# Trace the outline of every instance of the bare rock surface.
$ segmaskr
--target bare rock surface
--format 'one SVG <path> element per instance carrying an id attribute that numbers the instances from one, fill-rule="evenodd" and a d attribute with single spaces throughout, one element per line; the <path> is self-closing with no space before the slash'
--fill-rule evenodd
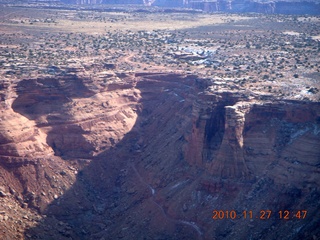
<path id="1" fill-rule="evenodd" d="M 36 227 L 28 230 L 25 236 L 30 239 L 34 236 L 45 240 L 49 233 L 54 238 L 94 239 L 118 236 L 126 239 L 133 235 L 137 238 L 148 235 L 151 239 L 160 236 L 176 236 L 180 239 L 194 238 L 209 239 L 212 235 L 230 240 L 237 234 L 249 234 L 243 231 L 243 219 L 231 226 L 222 220 L 213 225 L 210 219 L 212 210 L 217 208 L 230 209 L 235 206 L 239 209 L 251 209 L 258 213 L 262 209 L 298 209 L 308 203 L 308 215 L 316 214 L 317 208 L 309 203 L 316 201 L 317 187 L 320 183 L 318 178 L 319 136 L 319 104 L 294 101 L 262 101 L 263 96 L 249 96 L 244 93 L 225 92 L 215 93 L 205 90 L 200 82 L 207 82 L 192 75 L 158 73 L 137 73 L 122 79 L 124 83 L 108 86 L 109 91 L 92 94 L 83 99 L 77 98 L 78 105 L 85 104 L 83 111 L 88 112 L 88 101 L 96 117 L 84 118 L 79 110 L 77 116 L 72 117 L 72 104 L 61 101 L 59 106 L 67 106 L 71 109 L 50 121 L 45 122 L 40 112 L 33 116 L 17 107 L 19 111 L 37 123 L 36 127 L 48 134 L 47 141 L 51 149 L 50 157 L 31 162 L 22 161 L 21 165 L 15 165 L 14 173 L 19 175 L 16 190 L 22 198 L 21 203 L 31 209 L 38 209 L 48 216 Z M 290 224 L 280 224 L 276 217 L 264 222 L 265 227 L 277 226 L 275 230 L 268 232 L 268 236 L 293 228 Z M 76 176 L 71 163 L 82 156 L 82 151 L 86 152 L 85 159 L 92 159 Z M 300 219 L 295 227 L 303 225 L 309 231 L 315 231 L 316 219 Z M 103 143 L 87 136 L 92 134 L 108 137 Z M 108 123 L 105 130 L 95 126 L 102 119 Z M 92 104 L 94 98 L 108 102 L 105 108 L 100 104 Z M 29 214 L 21 213 L 23 220 L 29 219 Z M 61 164 L 53 169 L 52 160 Z M 44 210 L 43 206 L 49 202 L 48 207 Z M 45 163 L 52 170 L 48 172 Z M 257 237 L 263 234 L 257 231 Z M 232 231 L 228 236 L 225 231 Z M 47 188 L 42 182 L 47 182 Z M 109 93 L 114 97 L 108 98 Z M 100 145 L 100 149 L 93 148 Z"/>
<path id="2" fill-rule="evenodd" d="M 319 170 L 320 142 L 319 43 L 319 19 L 315 17 L 260 16 L 216 15 L 176 15 L 125 13 L 118 14 L 57 10 L 45 12 L 33 9 L 40 17 L 36 19 L 25 9 L 8 8 L 0 21 L 2 26 L 0 100 L 0 239 L 229 239 L 320 239 L 319 220 L 320 174 Z M 129 24 L 149 30 L 127 30 Z M 178 24 L 175 29 L 167 29 L 171 20 Z M 153 21 L 152 26 L 135 23 L 147 23 L 145 19 Z M 48 21 L 53 16 L 58 16 L 56 21 Z M 186 28 L 185 23 L 189 21 L 192 27 Z M 215 217 L 214 210 L 221 212 Z M 288 219 L 284 216 L 289 210 Z"/>

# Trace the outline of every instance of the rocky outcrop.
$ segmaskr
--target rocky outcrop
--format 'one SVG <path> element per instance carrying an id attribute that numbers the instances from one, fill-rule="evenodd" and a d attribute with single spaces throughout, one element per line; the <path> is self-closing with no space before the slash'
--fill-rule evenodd
<path id="1" fill-rule="evenodd" d="M 254 12 L 270 14 L 275 13 L 276 9 L 276 5 L 275 1 L 261 2 L 256 1 L 252 1 L 251 3 L 250 1 L 246 7 L 247 8 L 246 10 L 250 12 Z"/>
<path id="2" fill-rule="evenodd" d="M 150 6 L 173 7 L 178 7 L 182 8 L 185 7 L 197 9 L 200 9 L 206 12 L 251 12 L 273 14 L 273 13 L 282 14 L 320 14 L 320 8 L 319 3 L 315 0 L 309 0 L 305 1 L 301 0 L 275 0 L 271 1 L 249 0 L 216 0 L 210 1 L 194 0 L 196 1 L 190 0 L 186 1 L 180 0 L 158 0 L 149 2 L 152 4 L 145 4 Z M 140 5 L 144 4 L 143 0 L 73 0 L 61 0 L 61 2 L 69 4 L 91 5 L 104 4 L 136 4 Z"/>
<path id="3" fill-rule="evenodd" d="M 225 93 L 221 96 L 210 97 L 212 106 L 208 105 L 208 96 L 202 98 L 206 105 L 197 103 L 194 107 L 194 116 L 192 132 L 187 138 L 188 142 L 186 149 L 186 158 L 189 163 L 204 167 L 213 175 L 224 178 L 250 178 L 250 174 L 262 173 L 265 166 L 280 158 L 293 158 L 282 155 L 291 151 L 296 152 L 296 140 L 295 136 L 308 136 L 312 135 L 317 138 L 318 130 L 319 104 L 310 104 L 306 111 L 304 104 L 289 102 L 276 102 L 272 103 L 258 102 L 251 102 L 245 95 L 237 94 L 236 98 L 232 93 Z M 262 165 L 251 165 L 251 164 L 256 155 L 261 159 Z M 308 159 L 313 159 L 315 165 L 317 152 L 311 151 Z M 292 133 L 283 134 L 290 125 Z M 254 125 L 257 131 L 251 130 Z"/>
<path id="4" fill-rule="evenodd" d="M 297 0 L 287 1 L 282 0 L 266 1 L 253 0 L 247 1 L 238 1 L 232 1 L 232 11 L 237 12 L 254 12 L 270 14 L 274 13 L 279 14 L 320 14 L 320 7 L 318 1 L 301 1 Z"/>
<path id="5" fill-rule="evenodd" d="M 244 238 L 248 233 L 239 220 L 231 226 L 222 221 L 211 223 L 212 206 L 227 209 L 236 208 L 240 212 L 246 207 L 258 212 L 263 208 L 286 209 L 289 202 L 290 209 L 297 209 L 308 201 L 315 202 L 317 198 L 317 189 L 320 184 L 318 176 L 320 131 L 319 120 L 319 103 L 270 99 L 271 97 L 240 90 L 228 90 L 212 91 L 214 82 L 191 75 L 168 73 L 141 73 L 121 74 L 101 72 L 93 79 L 83 77 L 79 71 L 77 76 L 72 75 L 24 80 L 19 82 L 5 94 L 1 110 L 17 124 L 10 125 L 8 121 L 2 121 L 1 163 L 0 167 L 1 177 L 0 201 L 6 206 L 4 216 L 12 216 L 11 208 L 16 210 L 16 218 L 9 217 L 2 226 L 11 238 L 15 233 L 7 226 L 15 226 L 14 222 L 23 219 L 23 228 L 30 229 L 23 235 L 28 239 L 35 237 L 43 239 L 50 235 L 57 239 L 75 238 L 98 239 L 114 236 L 141 238 L 145 236 L 152 238 L 160 236 L 179 236 L 179 238 L 207 239 L 218 238 L 233 239 L 233 235 L 224 232 L 238 232 Z M 292 231 L 292 224 L 282 225 L 273 219 L 266 222 L 266 227 L 277 226 L 276 234 Z M 308 219 L 308 223 L 301 220 L 295 227 L 304 226 L 305 231 L 316 232 L 317 221 Z M 47 216 L 41 220 L 36 220 L 42 215 L 35 215 L 28 209 L 34 209 Z M 308 210 L 311 215 L 317 213 L 317 206 L 309 204 Z M 26 134 L 21 136 L 24 125 Z"/>
<path id="6" fill-rule="evenodd" d="M 33 123 L 33 127 L 32 131 L 43 133 L 42 139 L 45 144 L 43 146 L 50 146 L 57 156 L 61 156 L 66 158 L 75 157 L 89 158 L 98 152 L 117 143 L 121 137 L 120 131 L 113 132 L 114 128 L 118 128 L 116 123 L 120 122 L 125 132 L 131 128 L 134 122 L 134 118 L 135 114 L 131 108 L 131 104 L 135 104 L 140 95 L 136 92 L 130 92 L 130 85 L 122 87 L 122 84 L 111 84 L 103 91 L 95 92 L 85 85 L 91 82 L 87 79 L 79 79 L 74 75 L 66 75 L 56 79 L 36 79 L 21 81 L 17 87 L 17 92 L 18 96 L 12 105 L 14 111 L 21 114 L 20 118 L 28 119 Z M 96 134 L 100 134 L 105 131 L 104 137 L 97 137 Z M 107 127 L 104 122 L 109 122 Z M 122 106 L 117 109 L 115 106 Z M 84 111 L 79 112 L 80 108 Z M 124 96 L 118 94 L 121 92 Z M 37 136 L 32 133 L 33 137 Z M 108 89 L 108 93 L 104 92 Z M 115 122 L 114 126 L 111 122 Z"/>
<path id="7" fill-rule="evenodd" d="M 237 105 L 225 107 L 225 129 L 223 138 L 216 159 L 212 164 L 211 169 L 212 174 L 219 174 L 223 178 L 227 178 L 234 177 L 239 178 L 248 176 L 249 172 L 245 162 L 245 158 L 243 149 L 244 145 L 244 140 L 243 133 L 245 122 L 245 116 L 247 111 L 250 111 L 248 106 L 237 103 Z"/>
<path id="8" fill-rule="evenodd" d="M 297 1 L 299 0 L 285 1 L 277 0 L 273 1 L 245 0 L 235 0 L 231 1 L 221 0 L 215 1 L 189 1 L 188 6 L 197 9 L 201 9 L 206 12 L 215 12 L 219 11 L 226 12 L 252 12 L 270 14 L 276 13 L 281 14 L 320 14 L 320 10 L 319 3 L 315 1 Z"/>
<path id="9" fill-rule="evenodd" d="M 15 214 L 14 220 L 10 216 L 7 221 L 0 223 L 0 230 L 4 224 L 6 236 L 21 239 L 13 234 L 17 228 L 11 229 L 10 226 L 16 226 L 16 222 L 25 217 L 24 223 L 21 228 L 31 226 L 37 217 L 29 211 L 43 212 L 51 201 L 57 199 L 75 183 L 78 172 L 84 166 L 96 155 L 117 144 L 135 123 L 137 106 L 139 99 L 139 92 L 132 88 L 132 83 L 123 84 L 112 74 L 101 74 L 105 77 L 108 76 L 111 85 L 106 86 L 103 79 L 98 85 L 92 85 L 91 79 L 78 77 L 73 73 L 69 75 L 61 75 L 56 78 L 49 78 L 26 79 L 14 84 L 3 85 L 1 90 L 2 98 L 1 104 L 0 139 L 0 173 L 1 185 L 5 190 L 1 202 L 7 217 Z"/>

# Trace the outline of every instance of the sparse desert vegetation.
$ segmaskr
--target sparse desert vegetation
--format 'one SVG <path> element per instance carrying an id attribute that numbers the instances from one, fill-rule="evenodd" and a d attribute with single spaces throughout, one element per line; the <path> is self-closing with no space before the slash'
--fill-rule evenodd
<path id="1" fill-rule="evenodd" d="M 319 239 L 319 199 L 320 85 L 320 17 L 301 15 L 207 13 L 191 10 L 150 8 L 133 6 L 118 8 L 100 6 L 97 10 L 88 6 L 59 8 L 44 4 L 0 5 L 0 238 L 9 239 L 224 239 Z M 230 210 L 240 218 L 234 219 L 213 219 L 213 209 Z M 276 213 L 287 210 L 298 211 L 288 219 L 280 219 Z M 258 215 L 266 209 L 272 209 L 272 217 L 265 219 Z M 243 212 L 256 214 L 244 219 Z M 308 212 L 306 217 L 300 217 L 301 210 Z"/>
<path id="2" fill-rule="evenodd" d="M 68 66 L 99 67 L 97 63 L 116 64 L 121 71 L 179 71 L 191 73 L 217 81 L 228 82 L 225 87 L 249 88 L 253 91 L 269 92 L 282 98 L 303 98 L 318 101 L 318 97 L 303 87 L 316 88 L 315 84 L 319 81 L 319 64 L 320 44 L 318 39 L 320 34 L 318 17 L 299 16 L 246 14 L 241 15 L 225 14 L 181 13 L 169 14 L 158 12 L 145 14 L 137 12 L 108 13 L 89 11 L 69 11 L 10 8 L 4 8 L 8 14 L 0 18 L 2 28 L 0 45 L 1 49 L 0 63 L 2 67 L 2 74 L 8 81 L 41 75 L 63 74 L 68 72 Z"/>

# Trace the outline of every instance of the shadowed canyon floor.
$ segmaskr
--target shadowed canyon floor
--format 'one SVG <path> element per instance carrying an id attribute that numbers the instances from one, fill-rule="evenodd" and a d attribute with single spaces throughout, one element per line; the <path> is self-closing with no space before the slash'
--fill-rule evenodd
<path id="1" fill-rule="evenodd" d="M 319 225 L 320 169 L 320 105 L 318 52 L 319 18 L 294 19 L 289 16 L 198 15 L 194 16 L 180 15 L 150 14 L 146 17 L 165 27 L 170 18 L 196 20 L 185 30 L 180 24 L 177 29 L 153 29 L 149 24 L 146 31 L 138 29 L 127 31 L 120 28 L 128 18 L 138 22 L 142 17 L 139 13 L 123 14 L 65 11 L 39 12 L 39 20 L 25 26 L 20 20 L 33 19 L 25 9 L 8 8 L 10 18 L 1 20 L 4 38 L 1 43 L 1 59 L 3 77 L 0 83 L 1 110 L 0 127 L 0 239 L 231 239 L 318 239 L 320 235 Z M 103 27 L 85 34 L 81 24 L 94 24 L 97 20 Z M 75 33 L 69 32 L 65 19 L 74 25 Z M 297 34 L 296 20 L 305 33 Z M 216 23 L 208 24 L 211 18 L 220 19 Z M 111 31 L 104 30 L 106 26 L 119 28 Z M 53 32 L 43 33 L 45 27 Z M 10 32 L 20 28 L 19 34 Z M 34 28 L 38 23 L 43 29 Z M 221 210 L 216 216 L 214 210 Z"/>

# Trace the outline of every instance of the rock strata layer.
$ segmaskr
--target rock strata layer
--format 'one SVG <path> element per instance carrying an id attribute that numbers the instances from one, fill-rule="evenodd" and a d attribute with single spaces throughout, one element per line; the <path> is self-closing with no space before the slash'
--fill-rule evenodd
<path id="1" fill-rule="evenodd" d="M 21 236 L 8 227 L 23 219 L 28 219 L 21 228 L 30 229 L 24 234 L 27 239 L 35 237 L 45 239 L 48 234 L 60 239 L 75 238 L 95 239 L 110 236 L 133 237 L 175 235 L 182 239 L 190 235 L 194 238 L 208 239 L 212 236 L 221 237 L 225 231 L 236 232 L 243 228 L 241 220 L 233 226 L 221 222 L 214 225 L 205 220 L 212 211 L 212 206 L 229 209 L 235 206 L 240 210 L 249 207 L 256 211 L 263 208 L 282 209 L 298 209 L 315 199 L 319 185 L 319 172 L 320 112 L 319 103 L 287 100 L 274 100 L 269 96 L 259 95 L 242 91 L 214 91 L 208 87 L 208 80 L 191 75 L 163 73 L 134 73 L 117 78 L 115 74 L 109 74 L 110 82 L 102 86 L 95 81 L 77 76 L 23 80 L 12 86 L 1 106 L 3 115 L 1 123 L 1 170 L 2 185 L 0 199 L 6 206 L 4 217 L 9 216 L 1 226 L 8 238 Z M 266 223 L 264 227 L 277 226 L 273 234 L 289 231 L 293 224 L 280 224 L 274 218 Z M 294 223 L 294 227 L 303 226 L 304 231 L 316 231 L 317 219 Z M 316 205 L 308 204 L 311 215 L 317 213 Z M 38 218 L 43 218 L 40 223 L 35 225 Z M 225 239 L 234 238 L 230 233 Z M 158 220 L 167 223 L 160 226 Z M 148 228 L 147 233 L 140 230 Z"/>

